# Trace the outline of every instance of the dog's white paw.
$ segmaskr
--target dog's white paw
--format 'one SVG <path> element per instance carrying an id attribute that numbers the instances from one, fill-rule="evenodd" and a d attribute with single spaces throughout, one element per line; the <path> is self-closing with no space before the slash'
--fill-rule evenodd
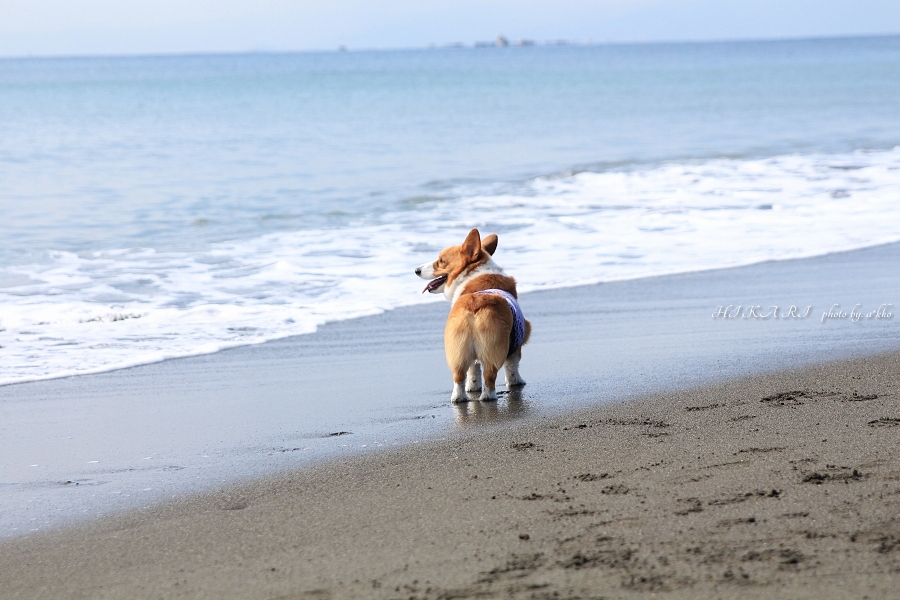
<path id="1" fill-rule="evenodd" d="M 506 376 L 506 385 L 508 389 L 524 386 L 527 382 L 518 374 L 516 374 L 515 377 Z"/>
<path id="2" fill-rule="evenodd" d="M 498 399 L 497 395 L 495 390 L 490 390 L 486 388 L 482 391 L 480 398 L 478 399 L 483 402 L 493 401 L 497 401 Z"/>
<path id="3" fill-rule="evenodd" d="M 451 395 L 451 403 L 458 403 L 467 402 L 468 398 L 462 384 L 455 384 L 453 391 Z"/>

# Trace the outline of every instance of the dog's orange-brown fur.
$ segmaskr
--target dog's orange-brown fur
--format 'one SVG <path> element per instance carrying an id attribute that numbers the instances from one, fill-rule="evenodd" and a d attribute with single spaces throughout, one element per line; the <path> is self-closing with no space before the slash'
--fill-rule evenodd
<path id="1" fill-rule="evenodd" d="M 520 384 L 517 368 L 521 355 L 521 347 L 508 356 L 510 337 L 514 318 L 508 302 L 502 296 L 474 293 L 489 289 L 500 289 L 508 292 L 517 298 L 515 279 L 500 272 L 474 273 L 481 267 L 488 265 L 499 240 L 495 234 L 487 235 L 482 242 L 478 229 L 472 229 L 462 245 L 445 248 L 431 267 L 430 277 L 448 277 L 443 287 L 453 291 L 450 298 L 453 303 L 447 322 L 444 337 L 446 358 L 458 390 L 477 361 L 483 366 L 484 390 L 483 399 L 495 399 L 496 378 L 501 367 L 507 365 L 507 382 L 516 385 Z M 531 324 L 526 320 L 524 344 L 530 336 Z M 455 401 L 463 400 L 454 396 Z"/>

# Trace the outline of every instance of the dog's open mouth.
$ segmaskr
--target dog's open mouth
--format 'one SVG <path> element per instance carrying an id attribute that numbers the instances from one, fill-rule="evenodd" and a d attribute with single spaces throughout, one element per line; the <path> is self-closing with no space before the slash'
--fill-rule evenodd
<path id="1" fill-rule="evenodd" d="M 439 288 L 446 282 L 448 278 L 445 274 L 430 281 L 423 290 L 422 293 L 429 292 L 433 293 Z"/>

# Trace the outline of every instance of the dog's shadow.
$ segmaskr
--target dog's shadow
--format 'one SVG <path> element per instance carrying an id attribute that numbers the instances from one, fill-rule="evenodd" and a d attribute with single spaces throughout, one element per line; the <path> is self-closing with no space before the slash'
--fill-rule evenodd
<path id="1" fill-rule="evenodd" d="M 529 413 L 530 407 L 528 401 L 523 398 L 522 389 L 514 389 L 507 392 L 499 392 L 501 399 L 494 402 L 485 402 L 470 399 L 466 402 L 453 404 L 456 415 L 457 424 L 466 426 L 484 424 L 517 419 L 525 416 Z"/>

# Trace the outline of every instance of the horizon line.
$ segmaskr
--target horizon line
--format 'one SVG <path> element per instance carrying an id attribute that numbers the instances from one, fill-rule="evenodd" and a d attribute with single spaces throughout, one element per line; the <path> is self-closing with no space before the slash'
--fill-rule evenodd
<path id="1" fill-rule="evenodd" d="M 379 52 L 390 52 L 446 50 L 482 50 L 512 48 L 602 47 L 652 45 L 691 45 L 745 43 L 799 42 L 900 37 L 900 32 L 886 33 L 820 35 L 784 37 L 786 36 L 708 39 L 682 39 L 630 41 L 594 41 L 592 37 L 585 40 L 577 40 L 560 38 L 542 41 L 520 38 L 504 45 L 486 40 L 477 40 L 473 42 L 453 42 L 431 43 L 425 46 L 367 47 L 352 48 L 343 43 L 332 49 L 254 49 L 227 51 L 191 51 L 114 53 L 0 55 L 0 60 L 86 59 L 109 58 L 168 58 L 196 56 L 240 56 L 266 54 L 277 55 Z M 498 33 L 498 38 L 506 36 Z"/>

